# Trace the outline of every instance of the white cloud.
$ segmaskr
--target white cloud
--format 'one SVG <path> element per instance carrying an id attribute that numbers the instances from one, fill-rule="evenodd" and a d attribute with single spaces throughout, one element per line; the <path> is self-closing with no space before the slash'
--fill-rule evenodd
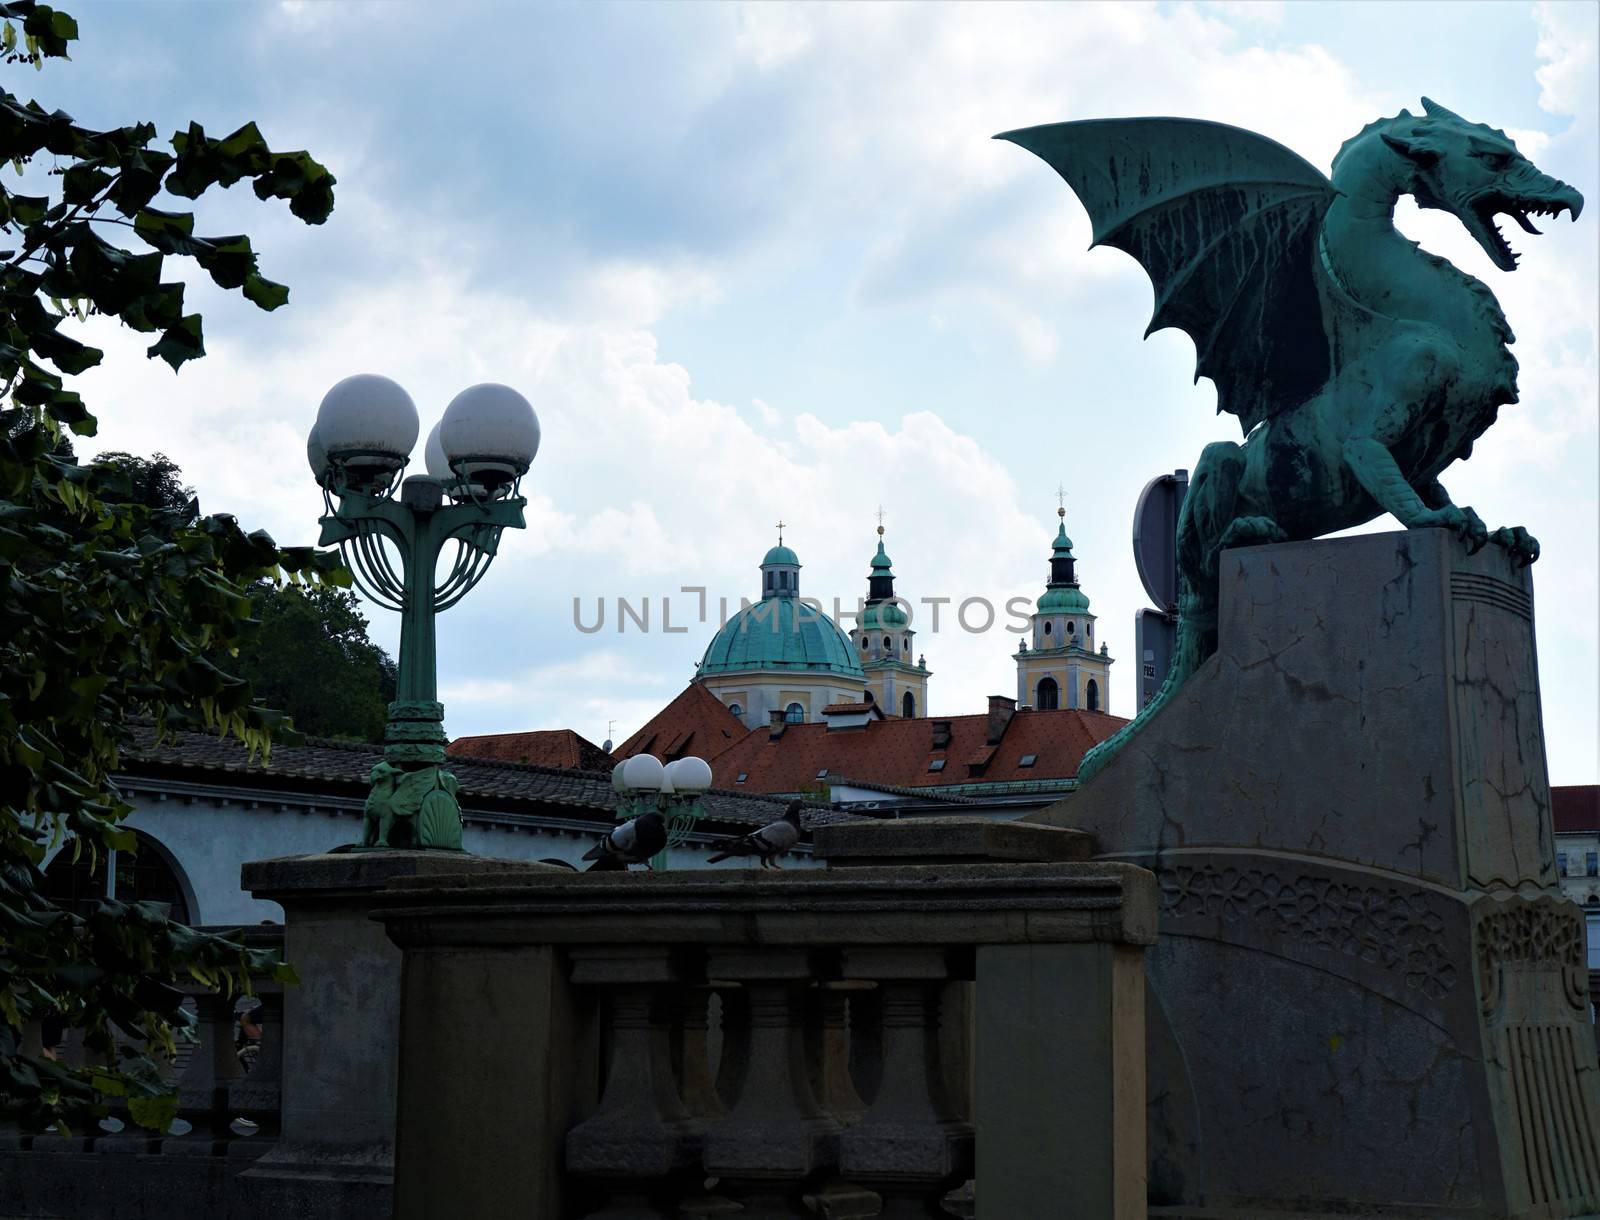
<path id="1" fill-rule="evenodd" d="M 1541 89 L 1539 100 L 1540 107 L 1553 114 L 1593 117 L 1597 88 L 1595 21 L 1594 6 L 1587 4 L 1557 3 L 1552 0 L 1543 0 L 1533 7 L 1538 29 L 1536 54 L 1543 62 L 1535 74 Z"/>
<path id="2" fill-rule="evenodd" d="M 1037 594 L 1044 578 L 1057 478 L 1070 483 L 1069 521 L 1102 634 L 1119 657 L 1112 705 L 1130 707 L 1131 613 L 1143 600 L 1125 551 L 1133 494 L 1156 470 L 1192 463 L 1204 441 L 1232 435 L 1232 421 L 1210 419 L 1210 388 L 1189 389 L 1193 344 L 1173 331 L 1139 342 L 1152 295 L 1141 270 L 1120 252 L 1091 250 L 1084 209 L 1037 158 L 988 135 L 1032 123 L 1108 115 L 1179 114 L 1237 123 L 1279 139 L 1321 167 L 1363 123 L 1417 100 L 1364 78 L 1319 45 L 1250 42 L 1285 15 L 1274 5 L 762 6 L 676 10 L 698 26 L 692 56 L 651 56 L 650 76 L 590 83 L 581 73 L 546 92 L 494 55 L 437 70 L 493 94 L 523 123 L 492 134 L 476 161 L 442 145 L 419 157 L 393 97 L 307 76 L 262 124 L 312 148 L 340 174 L 338 211 L 324 230 L 262 221 L 246 194 L 238 219 L 296 289 L 290 308 L 269 318 L 201 289 L 212 356 L 178 378 L 141 358 L 146 339 L 98 327 L 111 356 L 83 385 L 102 414 L 106 447 L 167 450 L 213 509 L 226 509 L 290 542 L 312 540 L 320 500 L 303 464 L 303 438 L 324 388 L 354 370 L 386 371 L 411 388 L 428 425 L 461 385 L 495 379 L 523 387 L 541 412 L 546 443 L 527 481 L 529 529 L 507 538 L 487 580 L 440 625 L 442 677 L 454 733 L 568 725 L 598 740 L 613 717 L 620 738 L 687 681 L 710 627 L 679 636 L 583 635 L 571 625 L 571 597 L 662 597 L 689 583 L 735 599 L 755 591 L 755 565 L 781 515 L 804 562 L 806 592 L 851 599 L 863 588 L 880 501 L 902 592 L 911 597 Z M 1534 526 L 1550 557 L 1537 570 L 1552 756 L 1568 780 L 1593 776 L 1595 723 L 1595 293 L 1593 216 L 1529 242 L 1521 272 L 1500 276 L 1450 217 L 1401 209 L 1402 226 L 1495 287 L 1518 334 L 1524 396 L 1446 484 L 1490 518 Z M 1539 101 L 1547 113 L 1578 116 L 1565 132 L 1514 131 L 1524 151 L 1591 193 L 1595 60 L 1588 6 L 1539 7 Z M 845 411 L 792 367 L 750 370 L 722 397 L 709 391 L 741 364 L 744 322 L 809 352 L 840 332 L 887 336 L 874 350 L 896 390 Z M 1014 690 L 1013 637 L 925 631 L 936 711 L 977 711 L 985 694 Z M 313 19 L 328 53 L 347 53 L 372 90 L 392 7 L 298 6 L 275 14 L 269 28 L 286 34 Z M 979 375 L 981 402 L 964 403 L 940 380 L 953 352 Z M 836 291 L 795 304 L 786 287 L 807 274 Z M 494 175 L 523 169 L 514 141 L 530 141 L 537 170 L 506 187 Z M 600 142 L 602 167 L 646 165 L 638 177 L 607 178 L 588 158 Z M 890 323 L 903 314 L 933 346 L 925 353 Z M 661 335 L 698 340 L 692 367 Z M 1342 9 L 1340 20 L 1382 20 L 1377 6 Z M 1470 81 L 1444 81 L 1472 118 Z M 463 148 L 481 136 L 463 119 Z"/>

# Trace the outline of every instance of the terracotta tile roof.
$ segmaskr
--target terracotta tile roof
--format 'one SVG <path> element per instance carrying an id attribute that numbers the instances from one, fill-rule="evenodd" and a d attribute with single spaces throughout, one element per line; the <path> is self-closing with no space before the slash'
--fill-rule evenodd
<path id="1" fill-rule="evenodd" d="M 136 727 L 136 745 L 124 753 L 119 774 L 130 782 L 166 778 L 362 798 L 367 791 L 371 769 L 381 758 L 382 746 L 307 738 L 304 746 L 274 746 L 267 767 L 252 761 L 241 743 L 201 733 L 180 733 L 175 742 L 155 746 L 151 728 Z M 463 805 L 470 809 L 489 809 L 572 818 L 588 816 L 603 822 L 613 821 L 617 802 L 609 771 L 586 771 L 472 758 L 452 758 L 448 768 L 459 780 Z M 709 821 L 737 826 L 764 825 L 780 816 L 785 804 L 752 794 L 712 791 L 704 798 Z M 806 827 L 852 816 L 821 810 L 803 820 Z"/>
<path id="2" fill-rule="evenodd" d="M 1087 750 L 1128 723 L 1122 718 L 1074 709 L 1018 712 L 1011 717 L 997 743 L 988 743 L 990 717 L 986 714 L 939 718 L 875 720 L 849 733 L 828 733 L 826 724 L 790 724 L 779 734 L 757 729 L 711 760 L 716 785 L 731 789 L 742 772 L 746 777 L 737 789 L 760 793 L 797 792 L 815 785 L 822 770 L 843 784 L 851 779 L 905 788 L 1072 778 Z M 935 727 L 948 725 L 950 738 L 944 749 L 934 749 Z M 930 760 L 946 759 L 943 770 L 929 771 Z M 1023 767 L 1020 760 L 1033 754 L 1033 765 Z"/>
<path id="3" fill-rule="evenodd" d="M 868 701 L 861 701 L 857 702 L 844 702 L 827 705 L 823 709 L 823 715 L 861 713 L 871 711 L 877 711 L 879 715 L 884 715 L 876 703 Z"/>
<path id="4" fill-rule="evenodd" d="M 632 736 L 612 751 L 612 759 L 619 760 L 643 753 L 651 753 L 666 762 L 691 754 L 710 761 L 752 731 L 700 683 L 692 683 Z"/>
<path id="5" fill-rule="evenodd" d="M 447 747 L 447 754 L 453 759 L 466 757 L 509 762 L 518 762 L 561 769 L 609 770 L 613 762 L 606 751 L 570 729 L 560 729 L 471 736 L 454 739 Z"/>
<path id="6" fill-rule="evenodd" d="M 1554 830 L 1558 832 L 1600 832 L 1600 785 L 1555 786 L 1551 789 Z"/>

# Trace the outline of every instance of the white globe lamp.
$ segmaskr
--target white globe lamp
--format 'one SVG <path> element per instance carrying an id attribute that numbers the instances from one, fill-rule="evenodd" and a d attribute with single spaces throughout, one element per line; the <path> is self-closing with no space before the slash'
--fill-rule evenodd
<path id="1" fill-rule="evenodd" d="M 358 485 L 387 483 L 404 466 L 421 430 L 417 410 L 408 393 L 393 380 L 376 374 L 357 374 L 340 380 L 326 393 L 319 408 L 314 434 L 334 470 L 343 470 L 350 481 Z"/>
<path id="2" fill-rule="evenodd" d="M 705 760 L 695 756 L 686 756 L 667 765 L 665 771 L 676 793 L 686 795 L 697 795 L 708 791 L 712 785 L 712 770 Z"/>
<path id="3" fill-rule="evenodd" d="M 442 452 L 449 467 L 460 479 L 495 492 L 506 489 L 527 471 L 538 451 L 541 436 L 538 418 L 530 402 L 514 389 L 497 383 L 484 383 L 464 389 L 448 404 L 438 431 Z"/>
<path id="4" fill-rule="evenodd" d="M 665 769 L 661 761 L 649 754 L 641 754 L 625 760 L 618 769 L 620 773 L 623 790 L 637 792 L 655 792 L 660 790 L 665 777 Z"/>

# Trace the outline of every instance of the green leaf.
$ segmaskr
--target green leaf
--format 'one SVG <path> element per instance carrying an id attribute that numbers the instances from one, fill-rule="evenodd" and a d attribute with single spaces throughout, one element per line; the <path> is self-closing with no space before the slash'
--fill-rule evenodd
<path id="1" fill-rule="evenodd" d="M 204 247 L 205 241 L 193 239 L 194 218 L 192 213 L 178 213 L 145 207 L 137 213 L 134 223 L 136 233 L 150 245 L 161 252 L 171 254 L 192 255 Z"/>
<path id="2" fill-rule="evenodd" d="M 289 296 L 289 287 L 269 280 L 252 271 L 244 280 L 243 293 L 246 298 L 263 310 L 272 311 L 287 303 Z"/>
<path id="3" fill-rule="evenodd" d="M 147 349 L 147 356 L 165 359 L 176 372 L 186 361 L 204 356 L 200 314 L 190 314 L 181 319 L 179 323 L 166 329 L 160 340 Z"/>
<path id="4" fill-rule="evenodd" d="M 129 1097 L 128 1102 L 129 1115 L 138 1126 L 165 1133 L 179 1112 L 179 1099 L 176 1091 L 149 1097 Z"/>

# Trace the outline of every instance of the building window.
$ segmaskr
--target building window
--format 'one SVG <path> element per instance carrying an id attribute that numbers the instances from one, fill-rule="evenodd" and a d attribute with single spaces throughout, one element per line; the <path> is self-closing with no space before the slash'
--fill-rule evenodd
<path id="1" fill-rule="evenodd" d="M 785 719 L 786 723 L 803 723 L 805 718 L 805 712 L 803 707 L 798 703 L 790 703 L 785 710 Z"/>
<path id="2" fill-rule="evenodd" d="M 1068 635 L 1075 635 L 1075 621 L 1069 620 L 1066 624 L 1066 631 Z"/>
<path id="3" fill-rule="evenodd" d="M 892 639 L 885 635 L 883 642 L 884 649 L 892 652 Z"/>
<path id="4" fill-rule="evenodd" d="M 1055 710 L 1059 708 L 1059 689 L 1055 679 L 1048 677 L 1040 679 L 1037 687 L 1036 706 L 1039 710 Z"/>
<path id="5" fill-rule="evenodd" d="M 1585 865 L 1586 875 L 1591 877 L 1600 876 L 1600 853 L 1594 852 L 1587 852 L 1585 855 Z"/>
<path id="6" fill-rule="evenodd" d="M 945 759 L 941 758 L 937 758 L 930 761 L 928 768 L 928 772 L 938 772 L 943 770 L 945 765 Z"/>
<path id="7" fill-rule="evenodd" d="M 744 784 L 748 776 L 747 772 L 742 772 L 737 775 L 735 782 L 736 784 L 740 785 Z"/>
<path id="8" fill-rule="evenodd" d="M 1051 622 L 1047 620 L 1043 626 L 1043 633 L 1048 636 L 1052 631 L 1052 626 Z"/>
<path id="9" fill-rule="evenodd" d="M 860 640 L 860 647 L 862 651 L 867 651 L 869 645 L 869 641 L 864 635 Z"/>
<path id="10" fill-rule="evenodd" d="M 1095 712 L 1100 711 L 1100 701 L 1098 685 L 1096 679 L 1089 679 L 1086 685 L 1086 706 L 1088 711 Z"/>
<path id="11" fill-rule="evenodd" d="M 817 772 L 815 778 L 819 780 L 826 778 L 828 774 L 827 768 L 823 768 Z"/>
<path id="12" fill-rule="evenodd" d="M 1563 877 L 1568 875 L 1568 860 L 1566 852 L 1558 852 L 1557 856 L 1558 874 Z"/>
<path id="13" fill-rule="evenodd" d="M 874 694 L 869 688 L 863 692 L 863 702 L 870 704 L 876 700 Z"/>
<path id="14" fill-rule="evenodd" d="M 1037 755 L 1032 752 L 1021 757 L 1018 764 L 1019 768 L 1029 768 L 1033 767 L 1037 759 Z"/>
<path id="15" fill-rule="evenodd" d="M 906 718 L 914 718 L 916 714 L 916 708 L 915 699 L 912 693 L 908 691 L 904 695 L 902 703 L 902 715 Z"/>
<path id="16" fill-rule="evenodd" d="M 59 850 L 45 870 L 43 893 L 58 904 L 86 913 L 101 899 L 108 897 L 124 903 L 147 901 L 168 904 L 172 920 L 188 923 L 193 919 L 185 894 L 185 888 L 164 849 L 144 832 L 134 830 L 139 850 L 110 853 L 114 859 L 114 876 L 108 885 L 106 853 L 97 854 L 92 863 L 88 852 L 74 860 L 72 850 Z"/>
<path id="17" fill-rule="evenodd" d="M 738 702 L 734 702 L 729 705 L 729 711 L 737 717 L 742 717 L 743 713 L 742 707 Z"/>

